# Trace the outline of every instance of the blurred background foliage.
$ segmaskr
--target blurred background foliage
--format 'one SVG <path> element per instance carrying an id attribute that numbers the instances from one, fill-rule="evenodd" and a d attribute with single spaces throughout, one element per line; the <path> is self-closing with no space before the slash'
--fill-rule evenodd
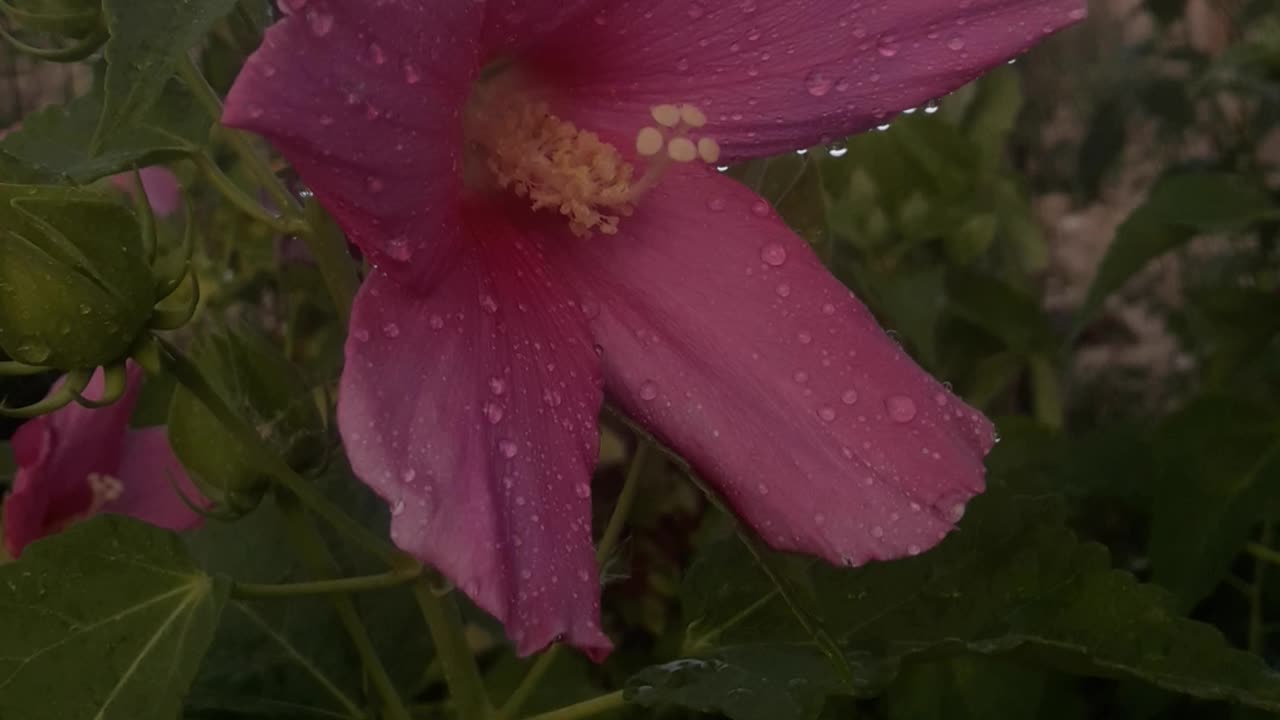
<path id="1" fill-rule="evenodd" d="M 911 560 L 845 571 L 770 553 L 736 536 L 733 522 L 700 493 L 674 458 L 649 458 L 627 538 L 606 567 L 605 616 L 619 651 L 599 668 L 567 652 L 552 660 L 526 707 L 545 710 L 624 686 L 636 707 L 617 713 L 643 717 L 822 718 L 1245 718 L 1280 711 L 1280 682 L 1271 671 L 1280 657 L 1280 358 L 1280 4 L 1272 0 L 1095 0 L 1088 22 L 957 92 L 844 142 L 727 170 L 768 198 L 918 361 L 996 419 L 1002 440 L 989 460 L 991 489 L 939 550 Z M 202 332 L 250 324 L 297 366 L 320 406 L 329 407 L 343 336 L 317 272 L 293 241 L 274 237 L 195 185 L 201 235 Z M 260 611 L 235 601 L 188 701 L 188 718 L 332 717 L 314 690 L 315 671 L 356 695 L 364 683 L 319 600 Z M 210 527 L 189 541 L 204 568 L 264 582 L 294 577 L 270 503 L 235 525 Z M 380 646 L 422 718 L 443 714 L 442 676 L 401 597 L 361 598 Z M 93 72 L 87 65 L 38 65 L 0 49 L 0 128 L 89 90 Z M 214 87 L 226 89 L 267 17 L 263 3 L 246 1 L 207 41 L 203 59 Z M 637 440 L 625 419 L 605 414 L 595 526 L 607 523 Z M 512 692 L 527 669 L 500 641 L 499 628 L 473 612 L 473 639 L 496 697 Z M 386 523 L 382 508 L 350 478 L 331 432 L 332 455 L 316 473 L 348 507 L 364 507 L 370 523 Z M 170 389 L 151 382 L 135 423 L 164 423 Z M 0 393 L 16 401 L 38 397 L 49 380 L 0 380 Z M 252 191 L 228 155 L 226 170 Z"/>

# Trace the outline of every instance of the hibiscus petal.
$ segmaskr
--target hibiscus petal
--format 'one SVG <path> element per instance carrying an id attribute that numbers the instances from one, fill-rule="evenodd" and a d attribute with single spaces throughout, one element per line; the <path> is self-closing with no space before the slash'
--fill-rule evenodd
<path id="1" fill-rule="evenodd" d="M 141 369 L 131 364 L 128 369 L 128 386 L 125 394 L 117 403 L 102 409 L 90 409 L 74 404 L 23 424 L 13 437 L 17 469 L 12 490 L 4 503 L 4 539 L 8 553 L 16 558 L 27 544 L 58 530 L 88 511 L 94 499 L 87 477 L 93 473 L 113 475 L 120 465 L 123 439 L 141 387 Z M 98 369 L 83 394 L 90 398 L 101 397 L 105 384 L 104 373 Z"/>
<path id="2" fill-rule="evenodd" d="M 705 133 L 718 139 L 726 159 L 768 156 L 838 139 L 884 122 L 898 112 L 938 98 L 978 76 L 983 71 L 1020 54 L 1050 34 L 1085 17 L 1084 0 L 873 0 L 853 4 L 840 0 L 784 0 L 760 1 L 656 0 L 652 2 L 610 2 L 563 25 L 542 43 L 521 57 L 551 88 L 563 115 L 616 141 L 629 141 L 640 127 L 651 123 L 647 108 L 657 103 L 694 103 L 710 118 Z"/>
<path id="3" fill-rule="evenodd" d="M 599 588 L 591 544 L 589 481 L 597 456 L 597 419 L 602 393 L 597 361 L 582 317 L 551 281 L 537 245 L 493 215 L 467 215 L 466 253 L 431 291 L 412 291 L 377 271 L 366 280 L 354 308 L 339 403 L 339 424 L 354 471 L 392 506 L 392 539 L 402 548 L 443 572 L 482 608 L 502 620 L 522 656 L 540 649 L 559 637 L 598 658 L 611 647 L 599 624 Z"/>
<path id="4" fill-rule="evenodd" d="M 192 502 L 207 504 L 191 482 L 171 448 L 164 427 L 129 431 L 124 439 L 122 460 L 115 477 L 121 484 L 121 495 L 100 508 L 102 512 L 129 516 L 163 528 L 178 531 L 194 528 L 201 524 L 202 516 L 192 510 L 181 498 L 175 488 L 179 488 Z"/>
<path id="5" fill-rule="evenodd" d="M 370 8 L 367 0 L 294 0 L 282 4 L 291 13 L 268 30 L 262 46 L 250 58 L 229 94 L 222 122 L 264 135 L 289 160 L 354 241 L 389 273 L 411 278 L 420 267 L 442 267 L 438 262 L 416 262 L 427 253 L 451 253 L 455 248 L 441 240 L 456 221 L 455 205 L 460 190 L 463 144 L 461 114 L 477 67 L 482 3 L 399 0 Z"/>
<path id="6" fill-rule="evenodd" d="M 599 4 L 602 0 L 489 0 L 486 4 L 483 37 L 487 58 L 501 57 L 518 51 L 522 48 L 541 41 L 554 32 L 564 23 Z"/>
<path id="7" fill-rule="evenodd" d="M 938 542 L 962 515 L 966 501 L 983 488 L 983 457 L 993 444 L 992 426 L 922 370 L 879 328 L 869 311 L 828 273 L 805 242 L 783 225 L 766 203 L 744 187 L 703 167 L 673 171 L 622 224 L 619 236 L 588 242 L 563 242 L 551 261 L 561 276 L 582 290 L 593 333 L 602 346 L 606 389 L 634 417 L 682 454 L 768 542 L 778 549 L 816 554 L 834 562 L 856 564 L 918 553 Z"/>

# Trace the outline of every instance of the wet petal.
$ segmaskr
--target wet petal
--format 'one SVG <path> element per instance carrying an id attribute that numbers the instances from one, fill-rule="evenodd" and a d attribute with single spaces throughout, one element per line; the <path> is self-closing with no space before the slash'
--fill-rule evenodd
<path id="1" fill-rule="evenodd" d="M 833 562 L 854 564 L 918 553 L 938 542 L 962 515 L 965 502 L 983 488 L 983 457 L 993 444 L 992 425 L 918 367 L 878 326 L 868 310 L 828 273 L 805 242 L 794 234 L 748 189 L 703 167 L 671 174 L 622 225 L 620 236 L 603 241 L 561 245 L 551 264 L 582 292 L 603 357 L 607 391 L 633 416 L 679 452 L 776 548 L 819 555 Z"/>
<path id="2" fill-rule="evenodd" d="M 483 37 L 487 59 L 506 56 L 532 44 L 544 41 L 565 23 L 600 4 L 600 0 L 489 0 L 486 4 Z"/>
<path id="3" fill-rule="evenodd" d="M 411 278 L 419 267 L 443 267 L 439 262 L 418 262 L 427 254 L 454 250 L 440 239 L 456 221 L 455 206 L 460 189 L 463 147 L 461 113 L 477 68 L 482 4 L 473 2 L 430 2 L 426 0 L 399 0 L 370 8 L 367 0 L 295 0 L 281 4 L 293 12 L 268 30 L 262 47 L 249 59 L 228 96 L 223 122 L 266 136 L 293 165 L 351 238 L 389 273 Z"/>
<path id="4" fill-rule="evenodd" d="M 79 519 L 90 509 L 94 498 L 88 480 L 91 474 L 113 475 L 120 465 L 124 438 L 141 386 L 141 370 L 131 364 L 128 370 L 128 389 L 120 401 L 106 408 L 89 409 L 73 404 L 48 415 L 24 423 L 13 437 L 17 469 L 12 490 L 4 502 L 4 539 L 8 553 L 16 558 L 26 545 Z M 100 398 L 104 385 L 104 373 L 98 369 L 84 393 L 89 398 Z"/>
<path id="5" fill-rule="evenodd" d="M 203 518 L 183 502 L 175 488 L 180 488 L 189 500 L 201 504 L 208 505 L 191 482 L 171 448 L 164 427 L 129 431 L 124 439 L 122 463 L 113 478 L 119 482 L 120 495 L 100 508 L 102 512 L 124 515 L 167 529 L 178 531 L 194 528 L 201 524 Z"/>
<path id="6" fill-rule="evenodd" d="M 579 125 L 610 134 L 615 141 L 628 141 L 649 121 L 648 108 L 657 103 L 694 103 L 710 120 L 704 131 L 718 140 L 726 159 L 766 156 L 835 140 L 887 121 L 897 112 L 924 104 L 947 93 L 1085 16 L 1084 0 L 874 0 L 856 4 L 833 0 L 796 0 L 720 2 L 709 0 L 664 0 L 652 2 L 610 2 L 569 22 L 521 57 L 559 97 L 556 106 Z"/>
<path id="7" fill-rule="evenodd" d="M 523 239 L 496 214 L 468 213 L 466 253 L 431 291 L 409 291 L 377 271 L 369 277 L 356 300 L 339 403 L 339 424 L 355 474 L 388 501 L 392 511 L 392 537 L 397 545 L 440 570 L 480 606 L 503 622 L 522 656 L 541 649 L 558 637 L 598 658 L 611 647 L 599 626 L 599 588 L 591 544 L 589 482 L 597 455 L 597 419 L 602 393 L 597 360 L 581 317 L 552 282 L 536 244 Z"/>

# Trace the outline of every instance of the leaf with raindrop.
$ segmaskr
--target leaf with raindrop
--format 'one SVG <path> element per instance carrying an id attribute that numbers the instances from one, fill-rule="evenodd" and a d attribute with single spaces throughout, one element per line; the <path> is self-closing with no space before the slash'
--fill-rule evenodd
<path id="1" fill-rule="evenodd" d="M 171 720 L 177 716 L 183 698 L 212 638 L 227 596 L 228 584 L 196 569 L 176 535 L 123 517 L 103 516 L 29 546 L 20 561 L 0 567 L 0 644 L 4 649 L 0 662 L 0 717 L 27 720 Z"/>

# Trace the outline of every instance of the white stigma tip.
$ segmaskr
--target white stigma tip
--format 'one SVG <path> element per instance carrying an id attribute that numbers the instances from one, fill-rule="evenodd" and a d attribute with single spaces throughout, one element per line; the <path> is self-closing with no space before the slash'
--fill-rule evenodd
<path id="1" fill-rule="evenodd" d="M 709 164 L 715 164 L 720 158 L 721 151 L 717 141 L 708 137 L 704 137 L 698 140 L 697 149 L 698 156 L 705 162 Z"/>
<path id="2" fill-rule="evenodd" d="M 692 128 L 700 128 L 706 125 L 707 121 L 706 115 L 697 108 L 691 105 L 683 105 L 680 109 L 680 114 L 681 118 L 685 124 Z"/>
<path id="3" fill-rule="evenodd" d="M 678 137 L 671 140 L 667 146 L 668 155 L 673 161 L 685 163 L 691 162 L 698 157 L 698 150 L 694 144 L 690 139 L 683 137 Z"/>
<path id="4" fill-rule="evenodd" d="M 654 120 L 661 125 L 674 128 L 681 122 L 681 111 L 677 106 L 669 104 L 655 105 L 651 110 L 651 114 Z"/>
<path id="5" fill-rule="evenodd" d="M 662 150 L 665 141 L 662 133 L 657 128 L 649 127 L 644 127 L 638 134 L 636 140 L 636 149 L 639 154 L 643 156 L 650 157 L 656 155 Z"/>

